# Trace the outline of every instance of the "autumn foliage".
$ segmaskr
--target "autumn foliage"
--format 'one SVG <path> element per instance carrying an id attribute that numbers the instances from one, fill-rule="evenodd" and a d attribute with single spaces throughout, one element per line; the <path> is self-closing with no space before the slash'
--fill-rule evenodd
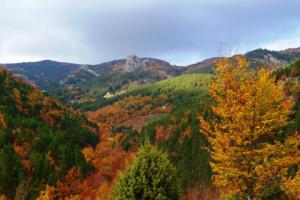
<path id="1" fill-rule="evenodd" d="M 264 68 L 257 71 L 249 70 L 247 61 L 241 57 L 236 57 L 232 59 L 224 59 L 218 63 L 215 70 L 216 78 L 209 91 L 215 102 L 211 109 L 213 114 L 212 119 L 206 119 L 200 115 L 201 130 L 207 134 L 211 147 L 210 155 L 211 157 L 211 165 L 214 173 L 213 178 L 214 183 L 224 195 L 233 195 L 245 198 L 260 198 L 260 194 L 264 192 L 267 187 L 274 185 L 281 185 L 287 176 L 290 168 L 298 164 L 300 160 L 300 154 L 299 149 L 300 139 L 299 135 L 295 134 L 291 136 L 287 135 L 285 141 L 280 141 L 278 135 L 282 133 L 283 129 L 289 122 L 289 117 L 292 113 L 294 102 L 292 98 L 285 95 L 282 84 L 270 76 L 270 72 Z"/>
<path id="2" fill-rule="evenodd" d="M 126 97 L 120 101 L 116 102 L 113 104 L 99 109 L 95 111 L 87 112 L 86 114 L 88 118 L 95 122 L 99 124 L 105 124 L 111 126 L 116 126 L 121 124 L 137 116 L 144 116 L 155 113 L 165 113 L 170 112 L 171 108 L 168 104 L 159 106 L 154 108 L 153 109 L 152 104 L 156 101 L 161 101 L 166 98 L 162 95 L 155 98 L 148 96 L 130 96 Z"/>
<path id="3" fill-rule="evenodd" d="M 4 127 L 6 127 L 6 123 L 4 114 L 1 112 L 0 113 L 0 127 L 6 128 Z"/>
<path id="4" fill-rule="evenodd" d="M 83 179 L 81 175 L 79 170 L 75 168 L 70 169 L 65 177 L 60 181 L 58 181 L 54 187 L 46 186 L 45 190 L 40 193 L 39 198 L 40 200 L 49 198 L 49 200 L 56 199 L 87 199 L 108 200 L 110 195 L 112 186 L 119 172 L 123 170 L 130 163 L 132 158 L 135 154 L 135 151 L 129 152 L 124 151 L 113 137 L 111 137 L 110 133 L 103 129 L 100 131 L 101 137 L 101 142 L 94 148 L 90 146 L 83 148 L 82 152 L 84 156 L 86 161 L 93 165 L 94 171 L 88 176 Z"/>
<path id="5" fill-rule="evenodd" d="M 77 179 L 72 181 L 75 185 L 92 171 L 92 166 L 84 158 L 81 149 L 87 146 L 95 146 L 98 141 L 98 137 L 95 132 L 90 132 L 95 129 L 96 125 L 88 121 L 84 116 L 74 109 L 64 105 L 57 100 L 51 97 L 19 78 L 14 76 L 4 69 L 0 68 L 0 194 L 5 195 L 9 199 L 35 199 L 39 192 L 46 185 L 56 186 L 57 183 L 66 182 L 67 187 L 70 179 L 70 173 L 73 173 L 72 178 Z M 60 187 L 61 193 L 56 194 L 69 193 L 66 187 Z M 70 190 L 74 191 L 71 184 Z"/>
<path id="6" fill-rule="evenodd" d="M 216 67 L 215 75 L 205 74 L 189 74 L 137 87 L 108 99 L 93 111 L 89 111 L 82 115 L 79 111 L 67 106 L 0 68 L 0 199 L 16 199 L 63 200 L 87 199 L 108 200 L 113 198 L 112 193 L 116 190 L 126 195 L 128 186 L 140 186 L 144 181 L 130 183 L 132 177 L 136 180 L 147 179 L 140 175 L 140 163 L 148 169 L 160 169 L 157 178 L 164 174 L 171 175 L 180 187 L 179 193 L 174 190 L 174 199 L 189 200 L 215 200 L 225 197 L 247 199 L 268 199 L 279 196 L 284 199 L 296 199 L 299 195 L 300 174 L 299 133 L 299 88 L 298 69 L 293 64 L 287 74 L 285 69 L 277 74 L 270 70 L 249 68 L 246 60 L 241 57 L 220 60 Z M 146 141 L 150 142 L 156 148 L 140 148 Z M 162 163 L 168 166 L 172 173 L 161 170 Z M 123 180 L 125 184 L 120 187 L 121 174 L 128 177 Z M 153 162 L 151 158 L 158 160 L 164 162 Z M 143 192 L 150 188 L 144 186 Z M 144 152 L 141 159 L 139 152 Z M 129 168 L 133 169 L 128 176 Z"/>

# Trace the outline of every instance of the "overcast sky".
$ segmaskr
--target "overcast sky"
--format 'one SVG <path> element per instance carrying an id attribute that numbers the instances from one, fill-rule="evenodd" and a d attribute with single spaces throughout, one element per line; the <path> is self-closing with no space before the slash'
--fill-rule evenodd
<path id="1" fill-rule="evenodd" d="M 300 0 L 0 0 L 0 63 L 27 61 L 35 61 L 45 59 L 49 59 L 79 63 L 95 64 L 114 59 L 124 58 L 129 54 L 135 54 L 140 57 L 152 57 L 164 59 L 174 64 L 188 64 L 196 62 L 208 57 L 218 56 L 221 49 L 224 54 L 240 53 L 257 48 L 267 48 L 277 50 L 292 47 L 300 47 Z"/>

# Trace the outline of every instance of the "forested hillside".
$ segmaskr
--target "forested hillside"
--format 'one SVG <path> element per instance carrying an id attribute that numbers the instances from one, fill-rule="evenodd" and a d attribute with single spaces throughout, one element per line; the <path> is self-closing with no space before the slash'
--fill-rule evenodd
<path id="1" fill-rule="evenodd" d="M 211 74 L 216 63 L 222 59 L 222 57 L 217 57 L 206 59 L 200 62 L 186 66 L 179 66 L 173 65 L 165 61 L 153 58 L 140 58 L 134 55 L 130 55 L 127 59 L 114 60 L 96 65 L 91 65 L 66 63 L 47 60 L 37 62 L 5 64 L 5 67 L 28 82 L 36 85 L 42 90 L 44 90 L 52 96 L 64 102 L 77 108 L 85 110 L 91 108 L 93 104 L 96 104 L 95 108 L 101 106 L 103 101 L 110 98 L 127 92 L 132 89 L 148 83 L 153 83 L 157 81 L 175 77 L 183 74 L 198 73 L 206 73 Z M 290 49 L 283 51 L 273 51 L 265 49 L 256 49 L 245 54 L 251 67 L 255 68 L 260 67 L 270 67 L 283 68 L 300 57 L 300 53 L 295 49 Z"/>
<path id="2" fill-rule="evenodd" d="M 0 0 L 0 200 L 300 200 L 300 0 L 110 0 Z"/>
<path id="3" fill-rule="evenodd" d="M 298 140 L 299 136 L 300 112 L 299 61 L 277 67 L 253 68 L 250 62 L 250 69 L 244 58 L 235 57 L 228 59 L 224 58 L 218 61 L 213 74 L 186 74 L 164 80 L 136 85 L 106 98 L 99 98 L 96 102 L 81 104 L 81 109 L 85 111 L 84 116 L 75 109 L 68 107 L 1 68 L 0 85 L 0 149 L 0 193 L 8 198 L 43 199 L 100 199 L 105 200 L 123 197 L 125 189 L 131 185 L 139 189 L 131 191 L 130 195 L 158 195 L 159 191 L 165 189 L 159 184 L 153 187 L 142 181 L 135 185 L 140 178 L 152 180 L 165 180 L 164 174 L 169 174 L 171 182 L 164 183 L 172 188 L 174 198 L 183 200 L 198 199 L 219 199 L 223 197 L 234 199 L 244 198 L 259 199 L 297 199 L 299 179 L 299 147 Z M 140 167 L 147 167 L 150 162 L 148 174 L 141 174 Z M 252 155 L 251 165 L 246 163 L 248 153 Z M 221 136 L 227 131 L 233 134 Z M 163 161 L 154 163 L 152 159 Z M 121 76 L 127 76 L 130 72 Z M 172 170 L 167 172 L 163 169 Z"/>
<path id="4" fill-rule="evenodd" d="M 155 144 L 161 149 L 167 152 L 172 162 L 176 167 L 178 171 L 178 177 L 180 188 L 185 190 L 193 187 L 198 184 L 203 186 L 203 190 L 211 181 L 211 169 L 208 163 L 208 154 L 206 148 L 208 144 L 205 136 L 199 132 L 199 123 L 197 117 L 198 113 L 205 113 L 210 103 L 207 91 L 212 78 L 210 74 L 190 74 L 142 86 L 118 97 L 113 98 L 108 102 L 104 102 L 109 105 L 95 111 L 87 112 L 88 118 L 98 123 L 99 127 L 111 127 L 105 130 L 125 151 L 130 152 L 134 151 L 148 139 Z"/>
<path id="5" fill-rule="evenodd" d="M 110 102 L 106 102 L 107 105 L 95 111 L 85 113 L 89 119 L 97 124 L 101 138 L 100 142 L 94 147 L 91 145 L 83 148 L 82 152 L 86 161 L 93 166 L 93 171 L 85 178 L 81 178 L 78 168 L 72 168 L 59 183 L 52 185 L 48 183 L 46 188 L 39 195 L 39 199 L 59 197 L 61 199 L 79 199 L 83 198 L 100 199 L 109 199 L 112 188 L 117 177 L 119 177 L 118 172 L 122 171 L 129 166 L 142 145 L 148 141 L 152 144 L 156 144 L 160 151 L 164 151 L 176 169 L 176 179 L 178 179 L 179 193 L 182 197 L 186 191 L 191 189 L 200 184 L 200 190 L 204 191 L 208 190 L 211 180 L 211 169 L 209 165 L 209 158 L 207 148 L 208 144 L 205 136 L 199 132 L 199 123 L 197 117 L 198 113 L 207 110 L 209 102 L 207 90 L 211 81 L 211 76 L 203 74 L 192 74 L 178 77 L 143 86 L 140 88 L 134 89 Z"/>
<path id="6" fill-rule="evenodd" d="M 98 128 L 77 111 L 44 94 L 37 89 L 11 74 L 3 68 L 0 68 L 0 193 L 5 195 L 9 199 L 34 199 L 45 186 L 44 184 L 55 185 L 71 170 L 78 170 L 81 176 L 85 177 L 93 170 L 93 166 L 84 159 L 81 149 L 88 145 L 96 145 L 98 141 L 98 137 L 96 131 Z"/>
<path id="7" fill-rule="evenodd" d="M 66 76 L 71 73 L 79 67 L 81 65 L 71 63 L 67 63 L 59 62 L 48 60 L 42 60 L 44 61 L 34 62 L 28 62 L 20 63 L 6 64 L 2 66 L 5 67 L 25 80 L 26 80 L 36 85 L 42 89 L 44 90 L 48 88 L 48 86 L 57 82 L 62 79 Z"/>
<path id="8" fill-rule="evenodd" d="M 198 119 L 198 116 L 208 119 L 213 120 L 215 115 L 210 108 L 214 103 L 213 96 L 209 96 L 208 89 L 214 80 L 214 76 L 206 74 L 189 74 L 170 79 L 157 82 L 153 84 L 148 84 L 129 90 L 124 94 L 117 95 L 109 99 L 103 101 L 98 105 L 94 104 L 89 109 L 97 111 L 87 111 L 87 116 L 101 127 L 107 127 L 102 132 L 117 144 L 117 146 L 130 154 L 138 149 L 145 141 L 150 140 L 150 142 L 168 153 L 169 158 L 176 167 L 178 176 L 179 187 L 184 190 L 181 198 L 192 199 L 219 199 L 217 189 L 212 186 L 214 181 L 209 149 L 210 145 L 207 136 L 199 128 L 201 124 Z M 285 92 L 286 97 L 291 96 L 295 102 L 295 106 L 288 108 L 290 115 L 287 123 L 282 126 L 280 130 L 276 130 L 277 136 L 268 142 L 279 140 L 283 142 L 290 135 L 292 135 L 299 130 L 299 67 L 299 61 L 278 69 L 270 68 L 273 73 L 268 72 L 265 78 L 270 77 L 276 78 L 279 85 L 283 85 L 281 92 Z M 275 185 L 260 184 L 261 189 L 254 194 L 260 198 L 267 199 L 274 198 L 284 194 L 283 190 L 285 186 L 278 186 L 279 182 L 274 181 Z M 294 178 L 296 166 L 291 163 L 298 162 L 299 156 L 299 152 L 295 151 L 296 155 L 288 153 L 283 155 L 294 156 L 295 160 L 291 160 L 287 163 L 292 177 Z M 259 85 L 254 87 L 262 89 L 270 84 L 278 84 L 272 81 L 268 82 L 263 80 L 262 83 L 267 85 Z M 295 145 L 297 139 L 295 138 L 289 141 L 291 145 Z M 285 184 L 297 184 L 296 177 L 292 182 Z M 242 126 L 238 121 L 234 121 L 237 126 Z M 251 114 L 251 112 L 239 113 L 243 115 Z M 295 196 L 291 197 L 285 196 L 281 198 L 295 198 Z M 230 108 L 234 109 L 235 104 L 232 104 Z M 252 88 L 245 88 L 247 92 Z M 228 115 L 234 114 L 232 110 Z M 293 157 L 285 157 L 288 159 L 293 159 Z M 97 106 L 103 107 L 96 110 Z M 291 190 L 292 194 L 296 190 Z M 279 149 L 284 147 L 277 146 Z M 270 175 L 265 174 L 267 178 Z M 219 190 L 221 193 L 225 191 Z"/>
<path id="9" fill-rule="evenodd" d="M 41 89 L 46 91 L 53 96 L 66 103 L 79 105 L 86 103 L 91 103 L 96 102 L 116 93 L 122 93 L 129 88 L 144 84 L 149 83 L 179 75 L 183 71 L 182 67 L 174 66 L 165 61 L 152 58 L 140 58 L 134 55 L 130 55 L 127 59 L 121 59 L 94 65 L 76 64 L 59 62 L 47 60 L 36 62 L 5 64 L 4 66 L 17 75 L 21 77 L 25 80 L 37 86 Z"/>

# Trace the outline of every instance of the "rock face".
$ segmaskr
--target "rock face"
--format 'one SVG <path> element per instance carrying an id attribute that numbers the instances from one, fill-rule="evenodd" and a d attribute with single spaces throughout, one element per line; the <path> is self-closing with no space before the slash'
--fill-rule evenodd
<path id="1" fill-rule="evenodd" d="M 300 53 L 300 47 L 296 48 L 290 48 L 283 51 L 283 52 L 292 53 Z"/>
<path id="2" fill-rule="evenodd" d="M 134 70 L 140 69 L 144 67 L 145 67 L 145 63 L 139 58 L 135 55 L 129 55 L 127 58 L 126 63 L 124 69 L 124 71 L 129 72 L 136 71 Z"/>
<path id="3" fill-rule="evenodd" d="M 141 69 L 158 66 L 170 67 L 171 66 L 170 63 L 167 62 L 162 60 L 151 58 L 140 58 L 135 55 L 129 55 L 126 60 L 126 62 L 124 66 L 124 71 L 126 72 L 130 72 Z"/>

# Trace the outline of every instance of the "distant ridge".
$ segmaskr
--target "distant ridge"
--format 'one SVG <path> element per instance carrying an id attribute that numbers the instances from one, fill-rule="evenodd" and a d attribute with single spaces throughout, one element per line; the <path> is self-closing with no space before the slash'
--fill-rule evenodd
<path id="1" fill-rule="evenodd" d="M 95 65 L 86 65 L 48 60 L 44 60 L 36 62 L 25 62 L 21 63 L 5 64 L 4 67 L 8 68 L 14 75 L 20 77 L 28 82 L 37 86 L 51 95 L 66 103 L 70 103 L 78 105 L 94 103 L 100 101 L 108 95 L 111 96 L 126 92 L 130 89 L 144 84 L 151 83 L 185 74 L 198 73 L 212 73 L 215 65 L 222 57 L 215 57 L 209 58 L 197 63 L 186 66 L 179 66 L 173 65 L 166 61 L 160 59 L 145 57 L 141 58 L 135 55 L 129 55 L 127 58 L 114 60 Z M 245 54 L 249 62 L 251 67 L 283 67 L 292 62 L 300 58 L 300 48 L 292 48 L 280 51 L 274 51 L 266 49 L 257 49 L 250 51 Z"/>
<path id="2" fill-rule="evenodd" d="M 296 48 L 291 48 L 284 50 L 284 52 L 291 53 L 300 53 L 300 47 Z"/>

